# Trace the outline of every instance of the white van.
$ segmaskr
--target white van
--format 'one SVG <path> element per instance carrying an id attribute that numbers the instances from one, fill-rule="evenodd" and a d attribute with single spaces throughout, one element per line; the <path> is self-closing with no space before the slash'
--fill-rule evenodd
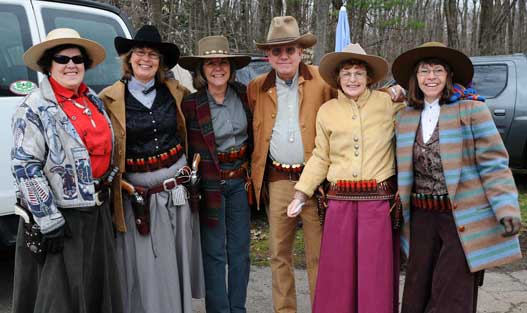
<path id="1" fill-rule="evenodd" d="M 9 245 L 14 244 L 18 222 L 18 217 L 13 214 L 13 209 L 15 189 L 10 168 L 10 148 L 12 144 L 11 127 L 11 117 L 16 106 L 21 102 L 23 95 L 42 79 L 42 74 L 34 72 L 26 67 L 23 62 L 22 56 L 25 50 L 42 40 L 50 30 L 62 27 L 72 28 L 78 31 L 82 37 L 94 40 L 102 44 L 106 49 L 107 56 L 105 62 L 86 72 L 85 81 L 88 86 L 98 91 L 114 82 L 120 78 L 120 61 L 114 48 L 114 37 L 119 36 L 131 38 L 130 28 L 118 9 L 112 6 L 86 0 L 0 0 L 0 244 Z"/>

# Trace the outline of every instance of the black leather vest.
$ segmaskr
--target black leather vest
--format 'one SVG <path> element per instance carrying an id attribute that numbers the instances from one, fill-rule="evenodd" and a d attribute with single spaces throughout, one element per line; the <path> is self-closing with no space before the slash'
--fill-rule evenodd
<path id="1" fill-rule="evenodd" d="M 156 97 L 150 110 L 142 104 L 126 89 L 126 96 L 125 100 L 126 112 L 126 158 L 147 158 L 150 156 L 156 156 L 167 151 L 181 143 L 181 140 L 177 132 L 177 109 L 175 101 L 165 85 L 156 87 Z"/>

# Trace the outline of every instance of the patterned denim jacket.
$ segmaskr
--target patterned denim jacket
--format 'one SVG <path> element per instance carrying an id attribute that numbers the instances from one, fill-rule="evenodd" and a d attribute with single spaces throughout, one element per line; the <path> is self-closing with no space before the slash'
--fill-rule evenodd
<path id="1" fill-rule="evenodd" d="M 65 220 L 57 207 L 64 208 L 76 208 L 89 207 L 95 205 L 93 180 L 89 154 L 83 142 L 67 116 L 58 105 L 53 91 L 48 79 L 44 78 L 41 82 L 39 88 L 26 97 L 16 110 L 12 118 L 13 144 L 11 153 L 12 165 L 12 170 L 20 195 L 26 202 L 42 232 L 47 233 L 63 225 Z M 104 109 L 103 103 L 96 95 L 94 91 L 90 89 L 87 95 L 90 99 L 106 117 L 112 131 L 110 120 Z"/>

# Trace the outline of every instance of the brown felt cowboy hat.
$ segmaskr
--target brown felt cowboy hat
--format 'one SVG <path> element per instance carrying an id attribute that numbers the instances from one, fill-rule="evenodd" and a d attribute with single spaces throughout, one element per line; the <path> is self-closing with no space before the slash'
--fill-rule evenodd
<path id="1" fill-rule="evenodd" d="M 49 32 L 44 40 L 40 43 L 33 46 L 26 51 L 23 56 L 24 63 L 31 69 L 37 71 L 42 72 L 42 68 L 38 64 L 38 62 L 45 52 L 50 49 L 61 45 L 70 44 L 82 47 L 85 49 L 89 57 L 93 61 L 90 68 L 92 68 L 104 61 L 106 54 L 104 47 L 96 42 L 88 39 L 82 38 L 78 32 L 69 28 L 58 28 Z"/>
<path id="2" fill-rule="evenodd" d="M 388 63 L 384 58 L 373 55 L 368 55 L 359 44 L 351 44 L 343 48 L 342 52 L 332 52 L 324 55 L 320 63 L 319 70 L 321 77 L 331 86 L 337 89 L 339 88 L 337 80 L 338 73 L 335 71 L 340 63 L 347 60 L 359 60 L 368 64 L 372 71 L 372 77 L 370 77 L 370 83 L 372 84 L 384 79 L 388 71 Z"/>
<path id="3" fill-rule="evenodd" d="M 244 67 L 249 64 L 251 60 L 250 56 L 230 54 L 229 44 L 227 38 L 223 36 L 208 36 L 199 40 L 198 45 L 198 54 L 193 56 L 185 56 L 180 58 L 179 63 L 180 66 L 190 71 L 195 71 L 198 64 L 206 59 L 217 58 L 228 58 L 233 69 L 239 69 Z"/>
<path id="4" fill-rule="evenodd" d="M 256 48 L 263 50 L 267 49 L 273 46 L 291 44 L 291 45 L 296 44 L 303 48 L 308 48 L 316 44 L 317 41 L 316 36 L 309 32 L 303 35 L 300 35 L 299 28 L 297 21 L 293 16 L 279 16 L 273 18 L 270 25 L 266 42 L 262 43 L 256 43 Z"/>
<path id="5" fill-rule="evenodd" d="M 172 68 L 177 64 L 180 54 L 178 47 L 175 44 L 167 42 L 163 42 L 160 34 L 157 28 L 152 25 L 143 25 L 137 32 L 133 39 L 130 39 L 122 37 L 117 37 L 114 39 L 114 43 L 117 53 L 121 55 L 128 53 L 133 47 L 145 47 L 158 50 L 163 56 L 164 63 L 168 68 Z"/>
<path id="6" fill-rule="evenodd" d="M 474 71 L 472 63 L 468 57 L 460 51 L 450 48 L 439 42 L 427 42 L 413 49 L 406 51 L 397 57 L 392 66 L 392 73 L 398 84 L 407 89 L 410 77 L 414 74 L 415 65 L 422 60 L 432 58 L 440 59 L 449 64 L 453 73 L 453 82 L 466 86 L 472 81 Z"/>

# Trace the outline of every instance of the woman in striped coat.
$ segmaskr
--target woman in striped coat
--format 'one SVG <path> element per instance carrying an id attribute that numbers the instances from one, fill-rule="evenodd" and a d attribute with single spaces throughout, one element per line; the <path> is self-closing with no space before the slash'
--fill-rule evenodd
<path id="1" fill-rule="evenodd" d="M 402 307 L 402 313 L 444 312 L 453 313 L 476 312 L 478 273 L 484 269 L 508 263 L 521 258 L 517 234 L 521 226 L 517 190 L 508 163 L 508 155 L 488 109 L 482 99 L 455 84 L 467 85 L 472 81 L 473 67 L 469 58 L 462 53 L 434 41 L 405 52 L 395 60 L 392 69 L 396 81 L 408 90 L 408 107 L 399 113 L 396 124 L 398 176 L 399 193 L 403 207 L 404 222 L 402 244 L 405 251 L 409 256 Z"/>

